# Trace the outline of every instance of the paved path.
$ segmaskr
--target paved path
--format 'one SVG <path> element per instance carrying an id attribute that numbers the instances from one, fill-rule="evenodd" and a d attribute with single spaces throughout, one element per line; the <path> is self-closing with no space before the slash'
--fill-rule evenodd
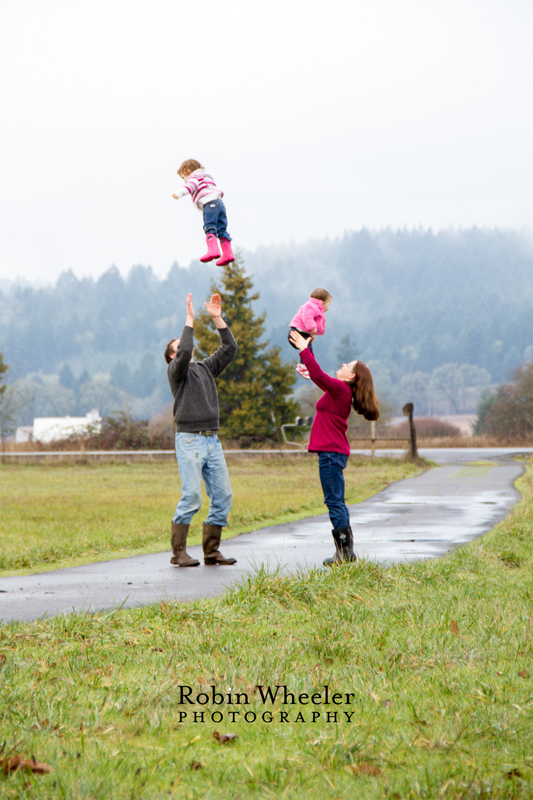
<path id="1" fill-rule="evenodd" d="M 31 620 L 47 615 L 145 605 L 164 600 L 191 600 L 218 594 L 256 566 L 266 564 L 270 569 L 280 565 L 289 570 L 322 564 L 323 558 L 334 553 L 329 518 L 326 514 L 283 525 L 272 526 L 223 541 L 222 552 L 239 560 L 233 567 L 176 568 L 169 565 L 169 552 L 140 556 L 20 577 L 0 578 L 0 621 Z M 483 460 L 491 459 L 492 463 L 467 465 L 465 450 L 442 451 L 440 459 L 445 465 L 429 470 L 416 478 L 399 481 L 365 502 L 350 506 L 355 546 L 360 557 L 388 563 L 440 556 L 455 546 L 468 542 L 487 531 L 504 518 L 520 496 L 513 484 L 523 471 L 523 467 L 509 458 L 510 452 L 481 451 Z M 190 547 L 188 552 L 202 561 L 201 547 Z M 426 455 L 436 461 L 440 454 L 434 450 Z"/>

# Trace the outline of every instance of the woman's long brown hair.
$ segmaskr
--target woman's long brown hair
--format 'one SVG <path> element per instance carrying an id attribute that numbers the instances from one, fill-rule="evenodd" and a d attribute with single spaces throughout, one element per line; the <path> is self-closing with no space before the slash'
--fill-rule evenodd
<path id="1" fill-rule="evenodd" d="M 352 404 L 355 411 L 366 419 L 371 421 L 375 421 L 379 419 L 379 409 L 377 400 L 374 389 L 372 376 L 368 367 L 362 361 L 356 361 L 353 368 L 354 378 L 349 384 L 352 392 Z"/>

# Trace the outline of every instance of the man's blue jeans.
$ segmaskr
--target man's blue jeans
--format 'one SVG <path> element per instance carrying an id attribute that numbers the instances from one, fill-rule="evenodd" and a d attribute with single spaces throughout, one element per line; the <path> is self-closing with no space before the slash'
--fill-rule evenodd
<path id="1" fill-rule="evenodd" d="M 206 524 L 227 526 L 227 518 L 232 505 L 232 491 L 228 472 L 220 441 L 216 435 L 208 437 L 192 433 L 177 432 L 175 436 L 176 455 L 182 484 L 182 495 L 175 512 L 173 522 L 180 524 L 190 524 L 193 516 L 202 506 L 201 481 L 203 477 L 207 494 L 210 499 L 210 507 Z"/>
<path id="2" fill-rule="evenodd" d="M 227 231 L 227 216 L 224 202 L 220 198 L 206 203 L 203 208 L 204 232 L 213 234 L 219 239 L 225 239 L 231 242 L 231 237 Z"/>
<path id="3" fill-rule="evenodd" d="M 349 512 L 345 502 L 345 485 L 343 471 L 348 463 L 348 456 L 337 452 L 319 452 L 319 473 L 324 495 L 324 501 L 328 509 L 333 529 L 339 529 L 350 525 Z"/>

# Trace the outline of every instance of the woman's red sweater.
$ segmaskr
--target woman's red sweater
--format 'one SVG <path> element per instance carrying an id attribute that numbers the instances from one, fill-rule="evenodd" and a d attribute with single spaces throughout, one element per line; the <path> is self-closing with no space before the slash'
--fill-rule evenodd
<path id="1" fill-rule="evenodd" d="M 312 452 L 336 452 L 350 455 L 350 447 L 346 433 L 348 428 L 347 421 L 352 407 L 351 403 L 352 397 L 351 389 L 346 382 L 332 377 L 323 372 L 312 353 L 306 347 L 300 353 L 303 362 L 307 368 L 313 382 L 326 393 L 316 402 L 316 413 L 312 427 L 308 450 Z"/>

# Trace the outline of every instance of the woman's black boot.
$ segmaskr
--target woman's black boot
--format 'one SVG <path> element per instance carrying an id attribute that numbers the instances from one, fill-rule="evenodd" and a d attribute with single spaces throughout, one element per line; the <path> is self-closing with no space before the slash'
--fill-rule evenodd
<path id="1" fill-rule="evenodd" d="M 353 540 L 352 531 L 350 525 L 345 527 L 333 530 L 332 533 L 334 539 L 336 552 L 332 558 L 328 558 L 323 561 L 323 565 L 330 566 L 347 562 L 355 562 L 357 558 L 353 550 Z"/>

